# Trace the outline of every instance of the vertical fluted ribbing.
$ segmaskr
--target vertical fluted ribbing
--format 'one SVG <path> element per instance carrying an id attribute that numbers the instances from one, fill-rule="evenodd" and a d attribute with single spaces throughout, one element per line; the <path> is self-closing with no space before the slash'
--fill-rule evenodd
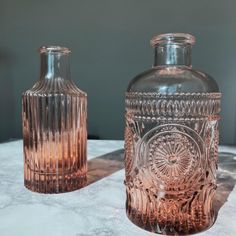
<path id="1" fill-rule="evenodd" d="M 86 163 L 86 134 L 86 122 L 81 122 L 81 117 L 86 116 L 86 108 L 84 109 L 86 105 L 86 95 L 77 89 L 71 90 L 62 83 L 56 85 L 50 81 L 46 81 L 44 84 L 40 83 L 31 91 L 26 92 L 23 96 L 23 131 L 24 139 L 25 167 L 25 183 L 26 187 L 34 191 L 46 193 L 56 193 L 70 191 L 83 187 L 86 183 L 86 170 L 83 163 Z M 61 93 L 58 93 L 53 90 L 61 90 Z"/>
<path id="2" fill-rule="evenodd" d="M 71 140 L 71 128 L 72 130 L 71 124 L 72 106 L 72 100 L 70 95 L 67 97 L 69 98 L 68 101 L 69 101 L 68 108 L 68 113 L 66 114 L 71 114 L 71 115 L 68 115 L 67 120 L 67 126 L 69 131 L 68 134 L 68 147 L 67 164 L 67 170 L 71 171 L 71 155 L 72 151 Z M 71 184 L 71 179 L 67 179 L 67 183 L 69 187 Z"/>
<path id="3" fill-rule="evenodd" d="M 67 143 L 66 124 L 66 118 L 67 110 L 64 108 L 66 107 L 65 105 L 67 101 L 66 97 L 65 95 L 62 99 L 61 118 L 62 116 L 61 123 L 61 127 L 62 139 L 62 143 L 65 144 Z M 65 166 L 65 158 L 64 158 L 67 152 L 67 147 L 66 145 L 62 145 L 62 178 L 62 186 L 63 190 L 61 191 L 65 191 L 66 188 L 65 187 L 67 183 L 65 176 L 66 167 Z"/>

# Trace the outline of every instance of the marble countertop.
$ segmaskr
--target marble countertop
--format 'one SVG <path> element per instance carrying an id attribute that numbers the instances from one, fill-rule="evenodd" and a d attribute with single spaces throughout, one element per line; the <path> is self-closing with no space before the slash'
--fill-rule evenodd
<path id="1" fill-rule="evenodd" d="M 68 193 L 47 195 L 31 192 L 24 187 L 23 182 L 23 164 L 22 141 L 17 141 L 0 144 L 0 236 L 37 236 L 39 235 L 50 236 L 137 236 L 154 235 L 139 228 L 130 222 L 126 216 L 125 209 L 125 188 L 123 183 L 124 173 L 122 158 L 123 158 L 123 141 L 100 141 L 89 140 L 88 145 L 89 175 L 89 185 L 82 189 Z M 217 204 L 219 211 L 217 220 L 212 228 L 198 235 L 208 236 L 212 235 L 217 236 L 236 236 L 236 188 L 234 187 L 236 179 L 236 147 L 223 147 L 220 147 L 220 165 L 218 177 Z"/>

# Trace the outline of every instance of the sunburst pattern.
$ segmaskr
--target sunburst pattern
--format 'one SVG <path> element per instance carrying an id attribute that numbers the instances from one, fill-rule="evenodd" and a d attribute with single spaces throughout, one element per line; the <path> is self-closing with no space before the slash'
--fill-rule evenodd
<path id="1" fill-rule="evenodd" d="M 181 184 L 186 178 L 194 173 L 194 170 L 197 165 L 197 159 L 199 158 L 199 154 L 197 151 L 196 143 L 192 141 L 189 137 L 181 133 L 175 132 L 165 132 L 161 134 L 158 134 L 151 139 L 148 146 L 149 147 L 148 156 L 151 170 L 155 173 L 156 176 L 167 183 L 172 184 L 170 183 L 176 184 L 176 180 L 180 181 Z"/>

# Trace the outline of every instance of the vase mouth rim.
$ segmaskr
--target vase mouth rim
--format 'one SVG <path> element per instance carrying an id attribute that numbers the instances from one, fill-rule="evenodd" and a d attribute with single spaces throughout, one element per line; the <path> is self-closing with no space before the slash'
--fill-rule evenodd
<path id="1" fill-rule="evenodd" d="M 164 34 L 160 34 L 153 37 L 150 42 L 151 46 L 154 47 L 157 45 L 162 44 L 186 44 L 193 45 L 195 42 L 196 41 L 194 36 L 190 34 L 186 33 L 166 33 Z"/>
<path id="2" fill-rule="evenodd" d="M 42 53 L 54 53 L 63 54 L 67 54 L 71 53 L 71 50 L 69 48 L 60 46 L 48 45 L 46 46 L 42 46 L 39 48 L 39 52 Z"/>

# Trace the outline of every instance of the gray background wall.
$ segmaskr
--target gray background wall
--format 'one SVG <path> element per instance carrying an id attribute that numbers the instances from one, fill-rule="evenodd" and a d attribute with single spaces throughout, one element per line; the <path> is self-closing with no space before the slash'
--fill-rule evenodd
<path id="1" fill-rule="evenodd" d="M 71 64 L 72 77 L 79 87 L 87 92 L 89 97 L 89 133 L 98 135 L 105 139 L 123 139 L 123 132 L 124 90 L 133 76 L 151 66 L 153 58 L 152 50 L 149 45 L 150 38 L 156 34 L 168 32 L 188 32 L 196 36 L 197 43 L 193 50 L 193 63 L 196 68 L 200 68 L 213 76 L 217 81 L 223 93 L 222 106 L 221 137 L 221 143 L 228 144 L 236 144 L 236 62 L 235 58 L 236 52 L 236 0 L 230 0 L 180 0 L 176 1 L 170 0 L 76 0 L 43 0 L 39 1 L 25 0 L 0 0 L 0 141 L 21 137 L 21 93 L 32 86 L 38 78 L 39 72 L 39 56 L 36 50 L 39 46 L 46 44 L 64 45 L 72 49 Z"/>

